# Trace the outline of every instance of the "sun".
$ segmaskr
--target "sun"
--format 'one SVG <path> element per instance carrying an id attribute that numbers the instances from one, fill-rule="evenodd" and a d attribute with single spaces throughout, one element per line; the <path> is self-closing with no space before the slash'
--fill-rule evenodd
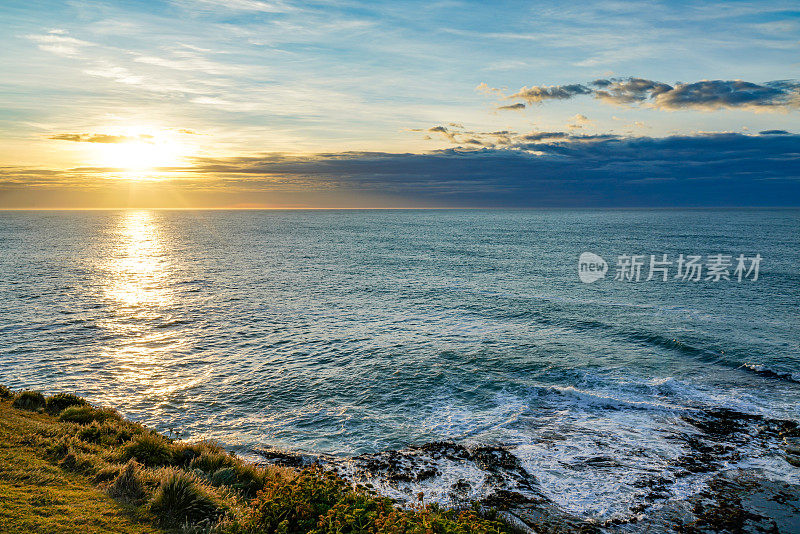
<path id="1" fill-rule="evenodd" d="M 134 141 L 119 143 L 106 147 L 104 156 L 109 166 L 123 170 L 136 171 L 152 170 L 158 167 L 174 165 L 180 157 L 178 153 L 174 148 L 152 142 Z"/>
<path id="2" fill-rule="evenodd" d="M 169 132 L 156 132 L 130 129 L 113 135 L 102 136 L 103 142 L 93 143 L 91 148 L 92 152 L 90 158 L 95 166 L 104 167 L 122 173 L 126 177 L 134 176 L 150 172 L 157 172 L 160 168 L 180 166 L 188 155 L 188 148 L 181 143 Z"/>

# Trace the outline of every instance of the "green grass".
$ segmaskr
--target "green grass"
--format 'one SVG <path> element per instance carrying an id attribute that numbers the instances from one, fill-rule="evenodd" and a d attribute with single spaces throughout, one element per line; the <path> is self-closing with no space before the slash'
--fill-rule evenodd
<path id="1" fill-rule="evenodd" d="M 36 392 L 13 393 L 0 386 L 0 533 L 118 533 L 165 532 L 233 534 L 367 533 L 382 534 L 491 534 L 505 532 L 505 526 L 472 510 L 453 511 L 422 505 L 406 510 L 364 489 L 356 488 L 337 476 L 318 469 L 295 470 L 271 466 L 262 468 L 245 462 L 211 442 L 179 443 L 123 418 L 115 410 L 95 407 L 75 395 L 62 394 L 47 398 Z"/>

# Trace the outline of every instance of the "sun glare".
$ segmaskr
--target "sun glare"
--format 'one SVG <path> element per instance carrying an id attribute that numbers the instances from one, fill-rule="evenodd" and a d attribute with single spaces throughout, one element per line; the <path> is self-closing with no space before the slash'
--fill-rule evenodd
<path id="1" fill-rule="evenodd" d="M 179 155 L 170 147 L 149 142 L 136 141 L 134 142 L 127 142 L 111 145 L 106 148 L 106 158 L 109 166 L 127 170 L 148 170 L 158 167 L 171 165 L 175 164 Z"/>
<path id="2" fill-rule="evenodd" d="M 120 172 L 122 177 L 135 178 L 140 178 L 162 167 L 171 167 L 183 164 L 183 160 L 187 155 L 188 149 L 167 132 L 152 133 L 145 131 L 136 130 L 122 133 L 114 136 L 115 142 L 94 143 L 91 148 L 92 152 L 91 158 L 96 166 L 111 168 Z"/>

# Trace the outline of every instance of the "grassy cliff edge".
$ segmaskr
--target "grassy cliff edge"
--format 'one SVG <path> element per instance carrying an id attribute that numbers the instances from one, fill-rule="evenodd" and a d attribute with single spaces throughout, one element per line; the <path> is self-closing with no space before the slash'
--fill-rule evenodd
<path id="1" fill-rule="evenodd" d="M 341 478 L 315 468 L 299 469 L 252 465 L 210 442 L 187 443 L 174 441 L 138 424 L 126 420 L 113 409 L 97 407 L 74 395 L 62 394 L 46 397 L 34 391 L 12 392 L 0 385 L 0 531 L 7 533 L 114 533 L 201 532 L 225 534 L 296 533 L 454 533 L 502 533 L 508 529 L 489 514 L 471 510 L 446 510 L 422 503 L 410 509 L 401 508 L 365 488 L 352 486 Z"/>

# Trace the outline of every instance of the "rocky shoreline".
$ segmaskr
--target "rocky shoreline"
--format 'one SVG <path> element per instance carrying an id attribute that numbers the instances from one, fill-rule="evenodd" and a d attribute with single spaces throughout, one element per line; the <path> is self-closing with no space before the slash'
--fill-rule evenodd
<path id="1" fill-rule="evenodd" d="M 454 506 L 465 506 L 476 502 L 485 507 L 499 510 L 502 518 L 518 531 L 543 533 L 571 531 L 640 532 L 800 532 L 800 485 L 774 479 L 760 469 L 729 467 L 746 459 L 747 447 L 754 444 L 773 451 L 795 470 L 800 465 L 800 428 L 795 421 L 768 418 L 728 409 L 696 410 L 680 417 L 694 432 L 675 432 L 674 439 L 682 443 L 685 452 L 672 460 L 669 470 L 636 480 L 637 498 L 627 513 L 605 518 L 583 517 L 569 511 L 547 496 L 534 473 L 527 472 L 509 447 L 499 445 L 471 447 L 451 442 L 435 442 L 394 450 L 345 458 L 326 455 L 314 455 L 268 447 L 256 450 L 263 463 L 287 466 L 318 465 L 352 481 L 388 494 L 398 502 L 413 502 L 420 489 L 436 488 L 443 500 Z M 676 499 L 672 487 L 689 478 L 702 481 L 698 490 Z M 616 460 L 599 454 L 582 462 L 587 469 L 604 469 Z"/>
<path id="2" fill-rule="evenodd" d="M 667 468 L 634 480 L 634 501 L 626 501 L 627 510 L 604 516 L 579 513 L 549 493 L 535 471 L 527 470 L 511 446 L 462 444 L 442 441 L 346 458 L 265 447 L 255 451 L 261 459 L 249 463 L 208 442 L 179 443 L 124 418 L 112 409 L 95 407 L 75 395 L 61 394 L 46 398 L 36 391 L 15 393 L 0 387 L 0 429 L 6 428 L 5 446 L 18 449 L 17 455 L 34 453 L 65 472 L 81 475 L 106 494 L 119 497 L 116 487 L 136 481 L 136 495 L 122 499 L 138 513 L 163 526 L 174 526 L 175 521 L 218 522 L 215 532 L 248 533 L 253 519 L 247 510 L 290 510 L 299 503 L 276 496 L 278 490 L 294 495 L 319 485 L 337 496 L 328 511 L 342 508 L 362 515 L 362 504 L 375 510 L 362 518 L 368 521 L 399 521 L 412 530 L 429 520 L 438 521 L 443 528 L 467 528 L 466 532 L 501 532 L 507 528 L 524 533 L 604 532 L 642 534 L 651 532 L 706 533 L 800 533 L 800 425 L 794 421 L 764 417 L 728 409 L 695 410 L 681 415 L 672 436 L 681 446 L 682 453 L 672 458 Z M 179 479 L 192 488 L 192 499 L 180 516 L 158 510 L 168 485 Z M 573 465 L 610 475 L 622 465 L 617 460 L 599 453 Z M 779 462 L 786 479 L 746 461 L 752 450 L 769 451 L 769 462 Z M 316 512 L 291 528 L 304 533 L 303 521 L 323 525 Z M 193 504 L 198 498 L 207 504 L 208 514 L 198 518 Z M 314 492 L 299 501 L 303 506 L 320 504 Z M 271 532 L 269 514 L 254 532 Z M 675 491 L 689 480 L 693 491 Z"/>

